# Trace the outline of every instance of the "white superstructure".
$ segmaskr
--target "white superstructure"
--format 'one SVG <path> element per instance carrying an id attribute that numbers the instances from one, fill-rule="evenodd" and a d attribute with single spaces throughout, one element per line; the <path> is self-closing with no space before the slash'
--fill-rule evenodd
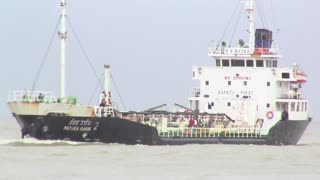
<path id="1" fill-rule="evenodd" d="M 282 118 L 283 112 L 288 111 L 288 120 L 308 120 L 309 105 L 308 100 L 304 99 L 301 88 L 302 85 L 307 79 L 305 74 L 299 71 L 298 66 L 294 64 L 290 67 L 282 68 L 278 67 L 279 61 L 281 57 L 278 50 L 272 46 L 272 32 L 266 29 L 259 29 L 255 30 L 254 19 L 254 0 L 248 0 L 246 8 L 249 14 L 249 45 L 231 48 L 223 44 L 219 47 L 209 47 L 209 57 L 213 57 L 214 61 L 212 66 L 201 66 L 193 67 L 193 80 L 200 80 L 200 87 L 193 88 L 190 99 L 189 97 L 190 108 L 196 110 L 198 109 L 200 113 L 206 112 L 211 113 L 226 113 L 231 119 L 235 120 L 234 126 L 244 127 L 260 125 L 265 129 L 269 129 Z"/>

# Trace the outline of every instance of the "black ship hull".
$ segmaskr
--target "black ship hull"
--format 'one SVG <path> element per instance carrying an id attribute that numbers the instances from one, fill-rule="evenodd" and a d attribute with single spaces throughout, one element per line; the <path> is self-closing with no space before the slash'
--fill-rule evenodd
<path id="1" fill-rule="evenodd" d="M 296 145 L 299 141 L 310 122 L 309 120 L 294 121 L 288 120 L 284 121 L 280 121 L 273 126 L 269 131 L 268 135 L 257 137 L 251 134 L 247 134 L 241 137 L 237 136 L 229 136 L 223 135 L 215 137 L 161 137 L 155 127 L 119 118 L 109 117 L 96 118 L 90 117 L 73 117 L 56 114 L 44 116 L 23 116 L 13 114 L 21 126 L 21 131 L 22 137 L 28 135 L 40 140 L 66 140 L 82 142 L 92 142 L 115 143 L 134 145 L 134 144 L 153 145 L 174 145 L 197 144 L 241 144 L 274 145 Z"/>

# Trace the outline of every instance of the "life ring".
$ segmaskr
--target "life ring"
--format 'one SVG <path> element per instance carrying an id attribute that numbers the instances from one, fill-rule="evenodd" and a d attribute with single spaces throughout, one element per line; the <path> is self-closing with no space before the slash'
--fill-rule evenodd
<path id="1" fill-rule="evenodd" d="M 269 111 L 268 113 L 267 111 L 266 117 L 269 119 L 273 119 L 274 115 L 273 112 Z"/>

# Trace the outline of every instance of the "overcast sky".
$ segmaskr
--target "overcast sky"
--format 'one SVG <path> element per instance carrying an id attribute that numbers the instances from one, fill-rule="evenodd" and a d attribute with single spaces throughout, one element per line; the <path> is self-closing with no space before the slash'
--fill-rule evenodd
<path id="1" fill-rule="evenodd" d="M 67 9 L 69 18 L 96 70 L 100 76 L 103 71 L 103 64 L 110 64 L 113 76 L 126 106 L 127 110 L 142 110 L 165 103 L 170 105 L 174 103 L 186 105 L 190 90 L 195 84 L 191 79 L 191 69 L 193 65 L 212 65 L 214 61 L 207 56 L 210 40 L 220 40 L 231 16 L 239 1 L 235 0 L 118 0 L 114 1 L 106 0 L 69 0 Z M 46 1 L 36 0 L 21 1 L 16 0 L 2 1 L 0 8 L 1 36 L 0 51 L 1 55 L 0 66 L 0 80 L 1 84 L 0 93 L 0 117 L 9 117 L 10 113 L 6 104 L 8 91 L 30 89 L 59 17 L 59 0 Z M 257 0 L 261 5 L 259 9 L 264 11 L 257 18 L 258 24 L 274 29 L 280 29 L 278 37 L 283 57 L 279 66 L 288 66 L 295 62 L 299 64 L 308 75 L 309 81 L 303 88 L 304 97 L 310 99 L 312 114 L 315 119 L 319 119 L 320 114 L 316 109 L 320 106 L 319 79 L 320 57 L 319 59 L 320 25 L 319 0 Z M 68 26 L 69 32 L 67 52 L 67 95 L 77 95 L 81 104 L 89 103 L 97 84 L 97 79 L 80 49 L 74 36 Z M 54 91 L 59 96 L 59 42 L 56 36 L 37 85 L 37 89 Z M 241 38 L 247 40 L 245 14 L 243 14 L 237 29 L 234 42 Z M 227 33 L 232 34 L 234 27 L 230 27 Z M 119 100 L 118 95 L 114 93 L 115 99 Z M 226 36 L 226 41 L 230 41 L 230 36 Z M 259 17 L 265 19 L 262 24 Z M 233 18 L 234 25 L 237 18 Z"/>

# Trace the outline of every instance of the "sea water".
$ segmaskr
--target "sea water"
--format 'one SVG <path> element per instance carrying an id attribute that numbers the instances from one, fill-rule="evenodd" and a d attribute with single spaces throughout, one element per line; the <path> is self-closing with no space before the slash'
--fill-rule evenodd
<path id="1" fill-rule="evenodd" d="M 33 180 L 56 179 L 63 180 L 112 179 L 134 179 L 138 180 L 142 179 L 161 180 L 190 180 L 194 179 L 201 180 L 208 179 L 212 180 L 220 179 L 245 180 L 249 179 L 260 180 L 272 180 L 277 179 L 290 180 L 294 179 L 313 180 L 320 180 L 320 122 L 314 122 L 311 123 L 298 145 L 294 146 L 239 145 L 195 145 L 173 146 L 155 146 L 108 144 L 94 143 L 83 143 L 63 141 L 41 141 L 33 139 L 20 139 L 20 130 L 15 120 L 8 118 L 0 120 L 0 179 L 17 180 L 23 180 L 28 179 Z"/>

